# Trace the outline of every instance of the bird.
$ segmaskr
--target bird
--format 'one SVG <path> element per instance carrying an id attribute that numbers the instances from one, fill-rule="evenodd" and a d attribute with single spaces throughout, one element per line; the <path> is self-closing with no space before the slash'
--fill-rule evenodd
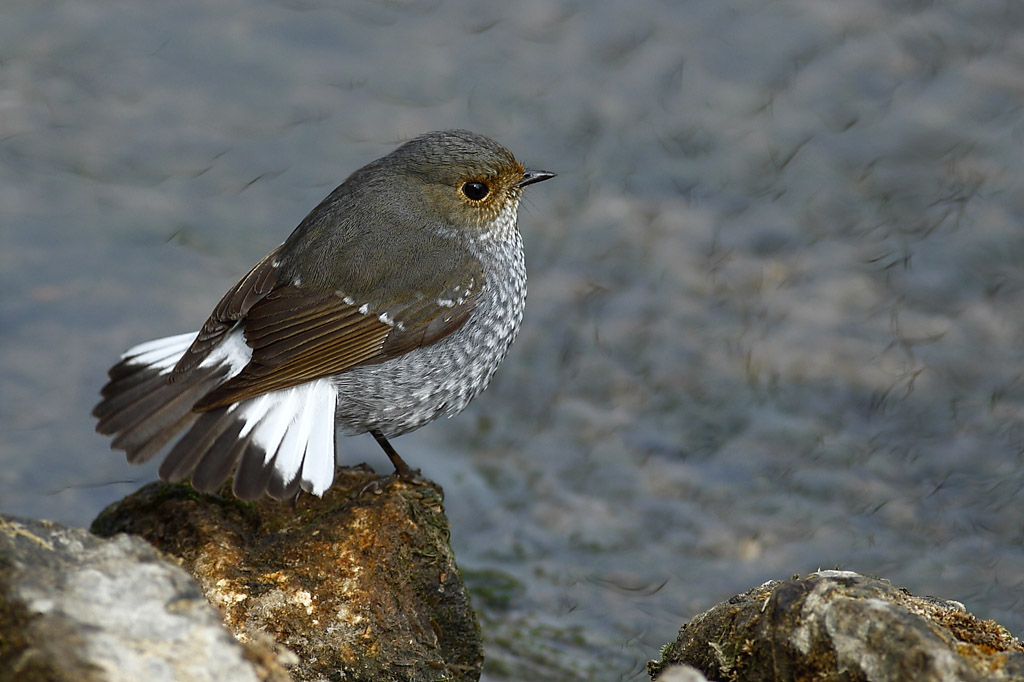
<path id="1" fill-rule="evenodd" d="M 555 177 L 553 172 L 528 169 L 503 146 L 482 134 L 456 129 L 424 133 L 352 173 L 301 221 L 292 233 L 226 292 L 198 331 L 157 339 L 131 347 L 110 370 L 94 412 L 97 432 L 112 437 L 111 448 L 123 450 L 129 463 L 140 464 L 167 450 L 159 469 L 160 478 L 171 483 L 189 480 L 198 491 L 215 492 L 231 477 L 233 494 L 241 499 L 294 499 L 302 490 L 321 497 L 334 481 L 337 435 L 371 434 L 391 460 L 399 479 L 417 476 L 388 441 L 443 416 L 454 416 L 487 386 L 517 334 L 524 314 L 527 278 L 517 212 L 524 187 Z"/>

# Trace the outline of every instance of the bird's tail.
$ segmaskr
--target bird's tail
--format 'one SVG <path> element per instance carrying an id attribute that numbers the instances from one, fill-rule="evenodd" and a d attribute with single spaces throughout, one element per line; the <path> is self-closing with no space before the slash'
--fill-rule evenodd
<path id="1" fill-rule="evenodd" d="M 99 433 L 113 435 L 112 448 L 124 450 L 130 464 L 151 460 L 180 433 L 185 432 L 171 448 L 159 470 L 162 479 L 175 482 L 190 478 L 198 490 L 213 491 L 234 474 L 233 490 L 242 499 L 255 499 L 266 493 L 278 499 L 290 498 L 301 488 L 321 496 L 333 481 L 335 457 L 334 444 L 334 417 L 337 392 L 329 380 L 323 379 L 262 395 L 242 402 L 199 413 L 192 408 L 205 395 L 239 371 L 248 361 L 248 350 L 239 330 L 233 333 L 196 368 L 170 381 L 171 371 L 197 335 L 193 333 L 154 340 L 129 349 L 109 372 L 109 380 L 101 392 L 103 399 L 93 410 Z"/>

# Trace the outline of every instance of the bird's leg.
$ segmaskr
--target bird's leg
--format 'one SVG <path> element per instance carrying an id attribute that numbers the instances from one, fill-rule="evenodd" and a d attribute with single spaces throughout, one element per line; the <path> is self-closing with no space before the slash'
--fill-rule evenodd
<path id="1" fill-rule="evenodd" d="M 357 496 L 361 496 L 371 489 L 374 494 L 380 494 L 390 487 L 395 481 L 400 480 L 416 484 L 424 483 L 419 471 L 408 466 L 385 437 L 379 430 L 374 429 L 370 432 L 393 464 L 396 470 L 389 475 L 372 481 L 361 489 Z"/>
<path id="2" fill-rule="evenodd" d="M 413 481 L 418 479 L 420 475 L 419 471 L 413 469 L 407 465 L 383 434 L 379 430 L 373 429 L 369 431 L 381 447 L 395 468 L 393 475 L 399 479 L 407 481 Z"/>

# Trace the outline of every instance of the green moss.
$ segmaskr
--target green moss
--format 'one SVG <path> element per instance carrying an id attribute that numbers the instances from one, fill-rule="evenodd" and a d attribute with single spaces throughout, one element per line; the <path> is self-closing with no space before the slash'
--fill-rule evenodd
<path id="1" fill-rule="evenodd" d="M 475 600 L 485 608 L 495 611 L 507 611 L 513 603 L 524 595 L 526 588 L 524 584 L 510 575 L 495 569 L 484 569 L 480 570 L 463 570 L 463 579 L 468 589 Z"/>

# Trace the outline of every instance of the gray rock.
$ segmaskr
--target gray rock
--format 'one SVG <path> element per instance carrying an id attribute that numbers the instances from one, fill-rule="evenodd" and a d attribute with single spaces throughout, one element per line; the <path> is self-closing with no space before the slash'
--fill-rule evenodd
<path id="1" fill-rule="evenodd" d="M 177 681 L 256 682 L 259 678 L 249 652 L 231 636 L 188 574 L 139 538 L 123 536 L 103 540 L 83 530 L 53 523 L 0 516 L 0 680 L 49 680 L 150 682 Z"/>
<path id="2" fill-rule="evenodd" d="M 441 488 L 429 483 L 415 485 L 400 481 L 378 487 L 379 477 L 364 468 L 338 468 L 334 484 L 321 499 L 304 493 L 293 504 L 264 499 L 254 503 L 235 500 L 226 486 L 221 496 L 200 494 L 187 485 L 151 484 L 104 511 L 93 524 L 93 531 L 104 536 L 124 531 L 141 536 L 180 561 L 194 575 L 207 599 L 217 606 L 228 629 L 242 642 L 273 642 L 283 652 L 294 652 L 294 664 L 289 671 L 294 680 L 344 679 L 350 682 L 435 682 L 442 680 L 473 682 L 482 674 L 483 650 L 479 627 L 450 548 Z"/>
<path id="3" fill-rule="evenodd" d="M 697 669 L 691 666 L 683 664 L 676 664 L 670 666 L 662 671 L 658 678 L 658 682 L 708 682 L 707 678 Z"/>
<path id="4" fill-rule="evenodd" d="M 664 648 L 661 661 L 649 663 L 648 670 L 654 679 L 665 680 L 671 665 L 682 663 L 698 668 L 711 680 L 773 681 L 811 679 L 827 682 L 896 682 L 909 679 L 918 682 L 998 682 L 1024 679 L 1024 646 L 996 623 L 975 618 L 958 602 L 916 597 L 886 581 L 846 571 L 820 571 L 803 578 L 769 582 L 717 606 L 684 624 L 676 641 Z"/>

